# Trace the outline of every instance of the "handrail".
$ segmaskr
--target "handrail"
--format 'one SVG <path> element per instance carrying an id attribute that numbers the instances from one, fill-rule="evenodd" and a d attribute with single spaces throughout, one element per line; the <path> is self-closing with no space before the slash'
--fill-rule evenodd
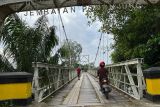
<path id="1" fill-rule="evenodd" d="M 126 65 L 130 65 L 134 64 L 143 63 L 143 58 L 135 58 L 137 59 L 128 60 L 120 62 L 113 64 L 109 64 L 105 66 L 107 67 L 119 66 Z"/>
<path id="2" fill-rule="evenodd" d="M 142 70 L 141 64 L 143 63 L 143 59 L 141 58 L 137 58 L 135 59 L 129 60 L 113 64 L 107 65 L 106 66 L 106 67 L 109 72 L 109 76 L 110 84 L 114 87 L 119 90 L 136 99 L 140 100 L 143 96 L 143 92 L 145 89 L 145 83 L 143 75 Z M 90 73 L 95 76 L 97 75 L 97 70 L 93 69 L 90 69 L 89 72 Z"/>
<path id="3" fill-rule="evenodd" d="M 38 62 L 34 62 L 33 61 L 32 66 L 34 69 L 34 75 L 32 85 L 32 89 L 34 96 L 36 102 L 40 102 L 44 100 L 48 97 L 53 93 L 61 88 L 76 77 L 76 73 L 72 67 L 65 67 L 57 66 L 45 63 Z"/>

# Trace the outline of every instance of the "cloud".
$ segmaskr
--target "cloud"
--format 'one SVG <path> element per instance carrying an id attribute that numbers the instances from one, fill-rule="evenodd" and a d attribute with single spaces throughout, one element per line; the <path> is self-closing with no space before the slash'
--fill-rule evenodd
<path id="1" fill-rule="evenodd" d="M 95 58 L 96 53 L 99 41 L 100 35 L 102 33 L 98 32 L 99 28 L 100 30 L 101 22 L 97 21 L 98 22 L 94 23 L 90 26 L 88 26 L 88 20 L 86 16 L 84 15 L 83 10 L 81 7 L 77 7 L 75 13 L 70 13 L 72 12 L 62 14 L 63 13 L 62 11 L 64 10 L 61 10 L 61 15 L 63 20 L 64 25 L 66 33 L 67 33 L 68 39 L 70 39 L 74 41 L 76 41 L 82 45 L 83 50 L 82 54 L 85 55 L 90 55 L 90 62 L 93 62 Z M 65 38 L 61 23 L 60 19 L 58 14 L 50 14 L 48 15 L 47 15 L 49 22 L 49 24 L 50 26 L 55 25 L 56 27 L 57 36 L 59 37 L 60 41 L 63 41 Z M 26 20 L 27 24 L 28 22 L 30 26 L 32 26 L 39 16 L 24 16 L 24 13 L 20 13 L 20 16 L 24 19 L 22 20 Z M 113 35 L 109 34 L 105 34 L 103 35 L 108 35 L 108 44 L 113 43 L 113 40 L 110 38 L 113 38 Z M 101 51 L 103 50 L 101 48 L 100 53 L 101 55 L 98 56 L 96 63 L 97 66 L 99 61 L 100 60 L 104 59 L 102 57 L 103 55 Z M 110 60 L 107 62 L 111 63 L 110 58 L 108 59 L 107 60 L 105 55 L 105 61 L 108 60 Z M 104 45 L 108 45 L 106 43 L 107 38 L 105 38 L 105 42 Z M 109 51 L 109 55 L 111 54 Z"/>

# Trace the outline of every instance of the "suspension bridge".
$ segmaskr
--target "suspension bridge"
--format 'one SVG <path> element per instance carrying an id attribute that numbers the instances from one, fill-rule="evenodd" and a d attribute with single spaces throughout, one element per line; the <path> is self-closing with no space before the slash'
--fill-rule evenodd
<path id="1" fill-rule="evenodd" d="M 99 91 L 100 88 L 98 83 L 98 79 L 96 78 L 97 74 L 97 69 L 89 67 L 88 71 L 82 73 L 80 80 L 77 79 L 75 69 L 71 67 L 60 67 L 52 65 L 45 63 L 37 62 L 33 62 L 34 73 L 33 77 L 32 86 L 32 92 L 34 96 L 32 104 L 28 107 L 160 107 L 160 103 L 154 103 L 150 101 L 145 98 L 145 94 L 146 86 L 142 68 L 143 59 L 135 59 L 113 64 L 105 65 L 109 72 L 109 76 L 110 84 L 112 87 L 112 91 L 109 95 L 109 99 L 106 99 L 104 95 Z M 59 8 L 71 6 L 79 6 L 92 5 L 109 4 L 114 5 L 120 4 L 137 5 L 158 4 L 160 0 L 110 0 L 112 1 L 104 0 L 0 0 L 0 22 L 1 26 L 6 17 L 10 14 L 17 12 L 33 10 L 47 9 L 52 8 Z M 68 40 L 62 20 L 61 15 L 60 17 L 63 29 L 65 33 L 66 40 Z M 95 60 L 96 60 L 98 54 L 99 46 L 98 48 Z M 101 41 L 102 36 L 99 40 Z"/>
<path id="2" fill-rule="evenodd" d="M 71 68 L 58 68 L 54 66 L 46 64 L 40 63 L 33 63 L 34 71 L 34 77 L 32 87 L 34 88 L 32 89 L 35 95 L 35 101 L 39 103 L 39 105 L 43 106 L 54 107 L 109 107 L 160 107 L 159 103 L 154 103 L 144 98 L 145 94 L 144 93 L 146 87 L 143 74 L 142 71 L 141 65 L 144 61 L 141 59 L 132 59 L 134 60 L 130 60 L 123 62 L 115 64 L 107 65 L 106 67 L 108 68 L 109 72 L 110 85 L 112 86 L 112 91 L 109 95 L 109 99 L 106 99 L 104 95 L 101 93 L 98 81 L 97 77 L 96 79 L 97 74 L 97 70 L 95 69 L 90 69 L 86 72 L 83 72 L 80 80 L 77 79 L 75 70 Z M 46 79 L 41 75 L 43 71 L 44 73 L 49 74 L 48 77 L 48 84 L 45 84 L 43 79 Z M 46 102 L 44 103 L 40 103 L 41 102 Z M 35 106 L 34 104 L 33 107 Z"/>
<path id="3" fill-rule="evenodd" d="M 34 74 L 32 84 L 32 88 L 31 92 L 26 88 L 24 86 L 24 89 L 29 91 L 24 96 L 29 96 L 32 92 L 34 96 L 31 104 L 26 107 L 160 107 L 160 103 L 158 102 L 153 102 L 145 98 L 146 93 L 145 95 L 146 88 L 145 79 L 143 75 L 142 70 L 143 59 L 132 59 L 134 60 L 130 60 L 118 63 L 107 65 L 106 66 L 109 72 L 109 78 L 112 89 L 111 93 L 109 93 L 109 99 L 106 99 L 105 95 L 100 91 L 99 82 L 98 83 L 98 78 L 96 78 L 97 74 L 97 69 L 89 68 L 87 72 L 82 71 L 81 77 L 78 81 L 77 75 L 74 68 L 68 67 L 60 67 L 52 65 L 46 63 L 36 62 L 32 64 L 32 65 L 34 69 Z M 20 100 L 23 101 L 25 100 Z"/>

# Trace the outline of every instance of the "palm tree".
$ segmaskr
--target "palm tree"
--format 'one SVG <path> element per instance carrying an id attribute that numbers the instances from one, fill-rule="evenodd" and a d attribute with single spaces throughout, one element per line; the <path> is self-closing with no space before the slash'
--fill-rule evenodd
<path id="1" fill-rule="evenodd" d="M 43 16 L 39 18 L 38 19 L 35 24 L 35 30 L 40 33 L 41 37 L 41 40 L 39 44 L 39 48 L 37 49 L 41 49 L 38 51 L 40 52 L 39 55 L 41 55 L 40 58 L 37 59 L 42 59 L 39 61 L 44 62 L 48 62 L 48 60 L 46 60 L 51 58 L 49 58 L 51 55 L 51 50 L 52 50 L 54 46 L 58 45 L 58 39 L 55 33 L 55 26 L 53 26 L 49 27 L 48 24 L 48 19 L 44 16 Z"/>
<path id="2" fill-rule="evenodd" d="M 51 54 L 50 54 L 52 49 L 58 44 L 58 40 L 56 35 L 55 32 L 55 27 L 48 27 L 48 21 L 46 17 L 44 16 L 41 17 L 36 21 L 35 25 L 36 26 L 32 28 L 28 26 L 27 25 L 24 21 L 20 20 L 20 18 L 15 14 L 8 17 L 6 18 L 0 37 L 1 42 L 3 42 L 4 46 L 4 52 L 5 56 L 10 57 L 8 58 L 13 58 L 13 60 L 16 64 L 17 65 L 17 69 L 15 70 L 21 71 L 32 72 L 32 62 L 38 62 L 36 61 L 43 62 L 48 62 L 50 58 Z M 8 64 L 9 62 L 8 60 L 8 63 L 2 63 L 4 64 Z"/>
<path id="3" fill-rule="evenodd" d="M 8 71 L 12 72 L 15 71 L 15 70 L 11 64 L 6 57 L 0 54 L 0 71 L 3 72 L 10 72 Z"/>

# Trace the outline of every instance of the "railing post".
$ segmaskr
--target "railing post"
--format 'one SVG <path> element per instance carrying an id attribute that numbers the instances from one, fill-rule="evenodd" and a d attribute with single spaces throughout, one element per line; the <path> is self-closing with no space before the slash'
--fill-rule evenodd
<path id="1" fill-rule="evenodd" d="M 117 86 L 120 88 L 120 82 L 119 81 L 123 80 L 122 79 L 122 75 L 123 71 L 122 67 L 120 67 L 120 74 L 118 76 L 118 81 L 119 79 Z"/>
<path id="2" fill-rule="evenodd" d="M 51 90 L 51 83 L 50 79 L 49 75 L 50 77 L 49 72 L 49 68 L 47 64 L 45 66 L 47 67 L 45 67 L 47 71 L 47 76 L 49 83 L 49 93 L 51 93 L 50 88 Z"/>
<path id="3" fill-rule="evenodd" d="M 113 67 L 112 71 L 113 69 L 112 73 L 113 71 L 113 81 L 114 87 L 116 83 L 116 79 L 115 68 L 117 67 Z"/>
<path id="4" fill-rule="evenodd" d="M 71 78 L 72 80 L 74 78 L 73 73 L 74 72 L 72 68 L 72 71 L 70 72 Z"/>
<path id="5" fill-rule="evenodd" d="M 126 75 L 124 73 L 124 88 L 125 92 L 127 92 L 126 81 Z"/>
<path id="6" fill-rule="evenodd" d="M 38 102 L 39 100 L 39 71 L 36 63 L 36 66 L 34 68 L 34 79 L 35 83 L 34 81 L 35 87 L 34 85 L 35 90 L 34 88 L 35 94 L 35 101 Z"/>
<path id="7" fill-rule="evenodd" d="M 60 80 L 61 72 L 61 68 L 59 68 L 58 73 L 58 78 L 57 83 L 57 87 L 58 89 L 60 82 L 59 84 Z"/>
<path id="8" fill-rule="evenodd" d="M 118 81 L 119 83 L 118 79 L 119 81 L 118 74 L 118 70 L 119 70 L 117 66 L 115 69 L 115 79 L 116 77 L 115 81 L 116 79 L 115 84 L 117 88 L 119 88 L 118 85 Z"/>
<path id="9" fill-rule="evenodd" d="M 67 77 L 68 75 L 68 81 L 70 81 L 70 68 L 68 68 L 68 72 Z"/>
<path id="10" fill-rule="evenodd" d="M 138 87 L 140 98 L 144 97 L 143 96 L 143 75 L 141 67 L 141 64 L 139 62 L 137 65 L 137 75 L 138 83 Z"/>
<path id="11" fill-rule="evenodd" d="M 69 73 L 69 81 L 73 80 L 72 79 L 72 72 L 73 72 L 70 68 Z"/>
<path id="12" fill-rule="evenodd" d="M 135 98 L 140 99 L 140 97 L 135 86 L 135 83 L 133 79 L 129 68 L 128 65 L 125 65 L 125 69 L 130 83 L 131 84 L 131 88 L 135 97 Z"/>

